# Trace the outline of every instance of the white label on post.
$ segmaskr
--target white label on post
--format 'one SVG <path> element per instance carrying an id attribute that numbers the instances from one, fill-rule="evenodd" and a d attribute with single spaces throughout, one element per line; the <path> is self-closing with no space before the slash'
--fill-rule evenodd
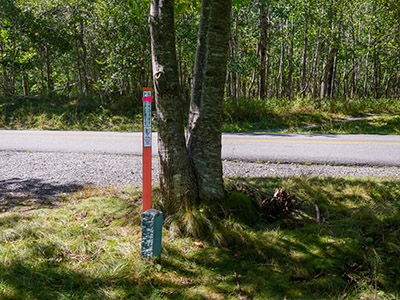
<path id="1" fill-rule="evenodd" d="M 144 101 L 143 104 L 143 146 L 146 147 L 152 147 L 152 135 L 151 114 L 151 102 L 147 101 Z M 149 97 L 151 96 L 151 92 L 149 91 L 144 91 L 143 93 L 143 97 Z"/>

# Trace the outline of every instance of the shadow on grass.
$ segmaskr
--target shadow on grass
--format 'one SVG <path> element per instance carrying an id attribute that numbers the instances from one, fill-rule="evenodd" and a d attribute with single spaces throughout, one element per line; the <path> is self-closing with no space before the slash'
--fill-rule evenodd
<path id="1" fill-rule="evenodd" d="M 33 299 L 41 300 L 72 299 L 76 300 L 89 299 L 97 300 L 100 299 L 162 299 L 208 299 L 201 296 L 188 296 L 183 294 L 182 284 L 165 279 L 161 280 L 155 277 L 150 276 L 145 280 L 138 278 L 134 275 L 130 278 L 123 278 L 120 276 L 95 276 L 91 277 L 59 265 L 58 267 L 56 263 L 43 263 L 39 264 L 30 262 L 15 261 L 5 265 L 0 265 L 0 282 L 2 286 L 0 289 L 0 296 L 2 300 Z M 144 271 L 137 270 L 139 273 Z"/>
<path id="2" fill-rule="evenodd" d="M 59 206 L 61 194 L 74 192 L 82 188 L 82 185 L 74 184 L 56 184 L 45 182 L 39 179 L 28 179 L 12 178 L 8 179 L 0 180 L 0 211 L 9 211 L 17 207 L 26 207 L 28 210 L 46 207 Z"/>
<path id="3" fill-rule="evenodd" d="M 150 263 L 140 264 L 127 260 L 119 268 L 103 274 L 91 268 L 99 265 L 99 261 L 82 263 L 82 271 L 78 271 L 81 263 L 68 260 L 57 263 L 60 250 L 50 244 L 36 246 L 39 250 L 34 259 L 3 262 L 0 266 L 1 299 L 220 299 L 311 299 L 342 299 L 346 294 L 346 299 L 361 299 L 360 295 L 368 294 L 365 299 L 373 299 L 375 281 L 379 292 L 385 293 L 379 299 L 397 299 L 384 296 L 398 292 L 400 285 L 400 262 L 398 258 L 400 246 L 399 210 L 400 204 L 400 181 L 378 181 L 366 179 L 302 178 L 281 179 L 277 178 L 256 178 L 241 180 L 267 192 L 276 187 L 282 186 L 304 203 L 300 211 L 291 216 L 272 222 L 263 221 L 253 226 L 232 227 L 227 234 L 232 234 L 236 237 L 227 247 L 215 247 L 205 242 L 204 248 L 197 248 L 190 244 L 195 241 L 190 239 L 183 241 L 178 237 L 165 240 L 162 261 L 157 265 Z M 321 221 L 317 223 L 315 205 L 319 206 Z M 119 218 L 121 223 L 133 217 L 129 214 Z M 95 200 L 90 200 L 98 209 Z M 105 237 L 105 242 L 114 237 Z M 86 204 L 84 211 L 90 210 Z M 102 264 L 109 264 L 105 259 Z"/>
<path id="4" fill-rule="evenodd" d="M 374 181 L 366 179 L 304 178 L 292 178 L 286 188 L 304 202 L 300 212 L 293 216 L 235 233 L 239 237 L 225 249 L 209 247 L 199 250 L 193 255 L 189 256 L 183 252 L 168 248 L 168 257 L 174 258 L 163 263 L 170 271 L 179 269 L 181 262 L 189 259 L 192 265 L 196 265 L 210 273 L 214 281 L 207 284 L 221 294 L 236 294 L 239 299 L 250 299 L 255 295 L 269 299 L 335 299 L 348 295 L 358 300 L 360 293 L 374 294 L 374 286 L 377 285 L 377 292 L 382 292 L 387 296 L 400 290 L 400 263 L 397 258 L 400 253 L 400 213 L 400 182 L 382 181 Z M 263 178 L 242 180 L 267 189 L 271 189 L 271 180 Z M 181 276 L 192 276 L 189 269 L 180 269 Z M 319 207 L 321 221 L 317 222 L 315 207 Z M 389 296 L 383 299 L 393 299 Z"/>

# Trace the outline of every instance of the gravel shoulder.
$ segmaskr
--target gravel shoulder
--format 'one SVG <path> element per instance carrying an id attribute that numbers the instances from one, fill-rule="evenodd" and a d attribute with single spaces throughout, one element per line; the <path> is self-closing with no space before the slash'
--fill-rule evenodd
<path id="1" fill-rule="evenodd" d="M 10 205 L 20 205 L 25 201 L 34 201 L 49 204 L 53 200 L 63 194 L 73 192 L 87 186 L 97 186 L 101 187 L 140 186 L 142 182 L 142 156 L 127 155 L 97 154 L 38 152 L 22 152 L 0 151 L 0 210 L 7 210 Z M 223 161 L 224 177 L 255 177 L 259 178 L 276 177 L 306 176 L 311 177 L 318 176 L 341 177 L 389 177 L 395 179 L 400 179 L 400 168 L 396 167 L 379 168 L 317 165 L 258 163 Z M 158 184 L 158 160 L 153 158 L 153 183 Z"/>

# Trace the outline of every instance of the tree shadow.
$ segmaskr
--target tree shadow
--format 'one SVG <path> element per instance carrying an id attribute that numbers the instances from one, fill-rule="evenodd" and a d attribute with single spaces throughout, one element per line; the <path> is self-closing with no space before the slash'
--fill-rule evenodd
<path id="1" fill-rule="evenodd" d="M 32 299 L 45 300 L 68 299 L 86 299 L 90 300 L 107 299 L 118 299 L 119 296 L 122 299 L 151 299 L 156 295 L 162 298 L 171 299 L 207 299 L 202 297 L 190 297 L 183 295 L 182 285 L 167 278 L 160 280 L 153 278 L 139 279 L 133 271 L 131 277 L 123 277 L 119 275 L 100 275 L 102 274 L 88 276 L 82 272 L 77 271 L 55 262 L 48 262 L 37 263 L 18 261 L 13 261 L 6 265 L 0 264 L 0 281 L 4 287 L 0 291 L 0 298 L 4 300 Z M 159 291 L 161 289 L 169 291 L 167 292 Z M 54 253 L 49 253 L 50 256 L 54 256 Z M 140 270 L 131 270 L 136 271 L 140 272 Z"/>
<path id="2" fill-rule="evenodd" d="M 18 207 L 24 210 L 28 210 L 40 208 L 60 206 L 64 194 L 71 193 L 83 188 L 83 185 L 71 183 L 67 184 L 59 184 L 46 182 L 40 179 L 30 179 L 12 178 L 10 179 L 6 179 L 0 180 L 0 211 L 4 212 L 12 210 Z"/>
<path id="3" fill-rule="evenodd" d="M 200 294 L 196 296 L 189 295 L 183 290 L 198 287 L 235 299 L 252 299 L 256 296 L 263 299 L 338 299 L 347 294 L 357 293 L 358 284 L 363 283 L 373 287 L 375 271 L 378 290 L 390 293 L 398 290 L 400 281 L 398 270 L 399 220 L 398 211 L 400 204 L 400 182 L 328 178 L 292 178 L 290 187 L 292 192 L 311 202 L 303 208 L 303 215 L 262 224 L 258 227 L 239 229 L 231 228 L 235 232 L 239 231 L 239 238 L 227 248 L 207 246 L 195 250 L 190 250 L 186 243 L 177 245 L 165 243 L 159 271 L 150 264 L 143 264 L 144 270 L 137 270 L 126 260 L 127 268 L 118 273 L 88 275 L 74 270 L 69 265 L 68 256 L 65 262 L 57 263 L 60 250 L 50 243 L 42 245 L 34 261 L 21 260 L 0 264 L 0 282 L 5 288 L 9 287 L 14 293 L 9 296 L 0 294 L 0 299 L 107 299 L 106 292 L 121 292 L 121 299 L 208 299 Z M 285 179 L 273 178 L 241 179 L 267 189 L 281 186 Z M 315 199 L 321 210 L 321 223 L 316 222 L 311 199 Z"/>

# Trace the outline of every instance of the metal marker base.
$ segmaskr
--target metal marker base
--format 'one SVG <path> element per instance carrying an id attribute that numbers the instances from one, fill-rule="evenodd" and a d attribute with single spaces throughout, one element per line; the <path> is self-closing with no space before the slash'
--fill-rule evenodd
<path id="1" fill-rule="evenodd" d="M 161 259 L 162 230 L 163 214 L 162 212 L 154 209 L 149 209 L 142 214 L 142 234 L 141 251 L 141 255 L 146 258 L 151 259 L 154 257 L 159 260 Z"/>

